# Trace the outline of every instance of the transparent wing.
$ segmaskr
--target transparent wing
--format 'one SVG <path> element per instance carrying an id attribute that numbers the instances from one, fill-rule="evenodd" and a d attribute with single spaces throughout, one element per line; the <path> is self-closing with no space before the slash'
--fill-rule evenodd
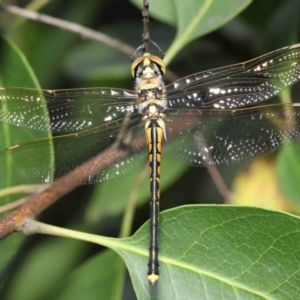
<path id="1" fill-rule="evenodd" d="M 47 183 L 59 178 L 92 159 L 93 163 L 89 166 L 88 175 L 83 171 L 79 176 L 78 180 L 80 184 L 86 184 L 110 180 L 127 175 L 140 166 L 146 157 L 146 152 L 140 152 L 145 146 L 144 128 L 139 125 L 140 118 L 137 112 L 136 99 L 136 92 L 127 90 L 110 88 L 100 88 L 61 90 L 52 91 L 22 88 L 0 88 L 0 122 L 37 131 L 49 132 L 60 135 L 54 137 L 37 140 L 13 146 L 0 152 L 0 176 L 13 178 L 13 183 Z M 123 157 L 123 151 L 127 146 L 132 148 L 132 154 Z M 106 150 L 114 144 L 118 144 L 120 147 L 110 151 Z M 96 156 L 104 152 L 105 156 L 97 161 Z"/>
<path id="2" fill-rule="evenodd" d="M 187 164 L 197 166 L 222 165 L 228 165 L 234 163 L 246 161 L 251 159 L 271 152 L 300 138 L 300 104 L 277 104 L 236 110 L 190 110 L 170 111 L 166 119 L 166 137 L 169 148 L 177 158 Z"/>
<path id="3" fill-rule="evenodd" d="M 182 78 L 170 84 L 166 87 L 169 107 L 174 108 L 188 107 L 189 108 L 226 109 L 233 109 L 252 105 L 260 103 L 271 98 L 287 87 L 292 85 L 300 80 L 300 43 L 292 46 L 283 48 L 246 62 L 215 69 L 198 73 Z"/>
<path id="4" fill-rule="evenodd" d="M 108 122 L 122 118 L 126 113 L 133 112 L 136 108 L 135 102 L 136 98 L 136 92 L 122 89 L 106 88 L 74 89 L 66 90 L 51 90 L 53 91 L 22 88 L 0 88 L 0 122 L 21 127 L 44 132 L 60 133 L 81 131 L 90 128 L 100 126 Z"/>
<path id="5" fill-rule="evenodd" d="M 33 183 L 48 183 L 62 177 L 76 168 L 81 168 L 75 177 L 70 176 L 64 181 L 64 185 L 74 185 L 75 179 L 80 185 L 112 180 L 129 174 L 140 166 L 145 162 L 147 151 L 145 151 L 146 141 L 143 124 L 140 124 L 138 115 L 136 119 L 132 118 L 127 122 L 122 119 L 111 121 L 104 125 L 76 133 L 41 139 L 10 147 L 0 152 L 0 175 L 2 178 L 13 177 L 14 184 Z M 50 164 L 49 161 L 54 161 L 54 164 Z M 127 153 L 123 153 L 127 148 Z M 115 148 L 111 147 L 116 144 Z M 97 157 L 102 154 L 98 159 Z"/>
<path id="6" fill-rule="evenodd" d="M 299 68 L 300 44 L 289 47 L 283 48 L 247 62 L 196 74 L 183 78 L 167 86 L 168 110 L 166 120 L 166 138 L 172 152 L 181 160 L 188 164 L 201 166 L 229 164 L 247 160 L 272 151 L 298 138 L 299 105 L 278 105 L 250 108 L 234 109 L 259 103 L 272 97 L 284 88 L 297 82 L 300 77 Z M 15 146 L 0 152 L 0 175 L 17 178 L 20 183 L 49 182 L 66 174 L 101 153 L 106 153 L 100 160 L 93 160 L 89 167 L 89 175 L 81 173 L 78 180 L 81 184 L 105 181 L 127 175 L 142 163 L 147 151 L 143 151 L 146 145 L 144 130 L 137 112 L 136 92 L 119 89 L 105 88 L 47 91 L 19 88 L 0 88 L 0 122 L 39 131 L 52 132 L 60 135 L 52 138 L 38 140 Z M 131 146 L 133 155 L 123 158 L 123 149 Z M 32 154 L 33 149 L 40 149 L 40 155 Z M 114 143 L 122 147 L 109 150 Z M 49 155 L 51 159 L 45 159 L 45 155 Z M 55 162 L 50 166 L 49 161 Z"/>

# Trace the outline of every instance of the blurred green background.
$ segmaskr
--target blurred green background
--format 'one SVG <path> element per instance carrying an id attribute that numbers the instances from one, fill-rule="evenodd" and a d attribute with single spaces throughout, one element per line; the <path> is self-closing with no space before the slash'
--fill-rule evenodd
<path id="1" fill-rule="evenodd" d="M 56 27 L 20 18 L 0 10 L 0 28 L 2 35 L 11 39 L 22 51 L 36 75 L 41 87 L 45 89 L 61 89 L 87 87 L 113 87 L 133 89 L 133 81 L 130 74 L 130 61 L 128 56 L 101 43 L 89 40 Z M 115 255 L 97 246 L 71 240 L 40 236 L 35 236 L 24 239 L 19 233 L 5 239 L 5 245 L 0 240 L 0 265 L 2 269 L 0 299 L 74 299 L 75 295 L 63 296 L 63 280 L 79 277 L 82 283 L 89 287 L 90 294 L 85 299 L 97 299 L 98 290 L 111 289 L 113 279 L 108 280 L 106 275 L 114 266 L 96 263 L 101 250 L 103 255 L 112 256 L 107 261 L 116 260 Z M 219 29 L 190 43 L 176 55 L 168 67 L 175 74 L 180 77 L 197 72 L 247 60 L 284 46 L 297 43 L 299 39 L 299 28 L 300 2 L 296 0 L 256 0 L 251 3 L 249 7 L 230 22 Z M 186 167 L 166 153 L 162 163 L 162 191 L 161 211 L 183 204 L 204 203 L 237 203 L 245 205 L 254 205 L 294 212 L 298 211 L 297 195 L 293 202 L 283 194 L 278 183 L 276 169 L 276 154 L 271 154 L 254 162 L 218 168 L 231 196 L 224 200 L 206 169 Z M 133 189 L 139 191 L 138 202 L 133 224 L 132 234 L 149 218 L 148 173 L 140 171 L 123 179 L 96 185 L 80 187 L 45 211 L 39 219 L 46 223 L 108 236 L 118 236 L 124 210 Z M 94 29 L 127 43 L 135 48 L 142 43 L 142 12 L 129 1 L 116 0 L 58 1 L 53 0 L 43 6 L 40 12 Z M 176 28 L 155 19 L 151 14 L 151 1 L 149 26 L 152 39 L 166 52 L 176 34 Z M 127 277 L 122 299 L 135 299 L 129 278 Z M 30 1 L 3 1 L 0 3 L 13 3 L 22 7 L 28 5 Z M 299 101 L 299 85 L 293 89 L 293 101 Z M 137 178 L 144 176 L 143 184 L 137 183 Z M 106 271 L 102 278 L 99 274 L 101 267 Z M 5 55 L 4 50 L 0 47 L 0 57 Z M 9 257 L 4 256 L 4 252 L 10 253 Z M 80 269 L 85 276 L 80 277 Z"/>

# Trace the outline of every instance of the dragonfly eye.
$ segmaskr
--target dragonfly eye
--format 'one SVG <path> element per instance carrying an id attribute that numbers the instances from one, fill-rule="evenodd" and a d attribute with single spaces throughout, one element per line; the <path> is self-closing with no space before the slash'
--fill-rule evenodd
<path id="1" fill-rule="evenodd" d="M 150 64 L 151 62 L 157 66 L 160 72 L 160 75 L 164 75 L 166 71 L 166 68 L 164 63 L 162 59 L 157 56 L 149 54 L 150 53 L 144 53 L 143 56 L 139 57 L 133 61 L 132 65 L 131 66 L 131 70 L 132 76 L 133 78 L 137 78 L 139 75 L 138 69 L 141 64 L 142 64 L 145 66 Z M 155 74 L 158 75 L 159 75 L 156 70 Z"/>
<path id="2" fill-rule="evenodd" d="M 137 72 L 140 65 L 143 61 L 144 60 L 144 56 L 141 56 L 134 60 L 131 66 L 131 73 L 133 78 L 135 79 L 137 76 L 138 78 L 137 73 L 139 72 Z"/>
<path id="3" fill-rule="evenodd" d="M 166 72 L 166 68 L 164 63 L 162 59 L 157 56 L 151 55 L 150 54 L 148 58 L 159 68 L 161 75 L 164 75 Z"/>

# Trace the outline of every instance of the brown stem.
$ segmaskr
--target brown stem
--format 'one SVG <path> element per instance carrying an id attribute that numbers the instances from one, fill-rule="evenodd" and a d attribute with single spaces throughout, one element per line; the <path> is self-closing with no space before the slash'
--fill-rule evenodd
<path id="1" fill-rule="evenodd" d="M 149 0 L 143 0 L 143 9 L 142 13 L 143 17 L 143 34 L 144 48 L 144 52 L 148 52 L 148 48 L 150 37 L 150 35 L 148 27 L 149 21 Z"/>
<path id="2" fill-rule="evenodd" d="M 113 163 L 125 157 L 129 154 L 129 149 L 121 149 L 119 145 L 113 143 L 113 145 L 98 155 L 89 160 L 66 175 L 56 180 L 52 185 L 42 192 L 40 194 L 34 195 L 21 207 L 0 220 L 0 237 L 3 237 L 15 231 L 18 231 L 24 217 L 29 217 L 33 218 L 40 214 L 41 212 L 54 203 L 60 198 L 78 186 L 79 186 L 82 181 L 100 172 Z M 130 152 L 138 150 L 130 148 Z"/>
<path id="3" fill-rule="evenodd" d="M 128 55 L 132 55 L 134 48 L 127 44 L 117 39 L 112 38 L 100 32 L 95 31 L 83 26 L 73 22 L 63 20 L 40 13 L 28 10 L 12 5 L 8 5 L 0 4 L 0 8 L 12 14 L 18 15 L 32 20 L 48 24 L 66 30 L 79 34 L 82 38 L 95 40 L 103 43 L 115 49 Z"/>

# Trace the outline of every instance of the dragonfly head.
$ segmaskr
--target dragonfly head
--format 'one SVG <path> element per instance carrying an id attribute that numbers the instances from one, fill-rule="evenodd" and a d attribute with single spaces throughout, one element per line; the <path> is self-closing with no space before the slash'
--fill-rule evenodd
<path id="1" fill-rule="evenodd" d="M 146 68 L 151 68 L 152 70 L 160 72 L 160 74 L 156 74 L 162 76 L 166 73 L 166 68 L 164 63 L 162 59 L 157 56 L 153 55 L 149 53 L 144 53 L 143 56 L 139 57 L 133 61 L 132 65 L 131 66 L 131 71 L 133 78 L 137 78 L 141 76 Z"/>

